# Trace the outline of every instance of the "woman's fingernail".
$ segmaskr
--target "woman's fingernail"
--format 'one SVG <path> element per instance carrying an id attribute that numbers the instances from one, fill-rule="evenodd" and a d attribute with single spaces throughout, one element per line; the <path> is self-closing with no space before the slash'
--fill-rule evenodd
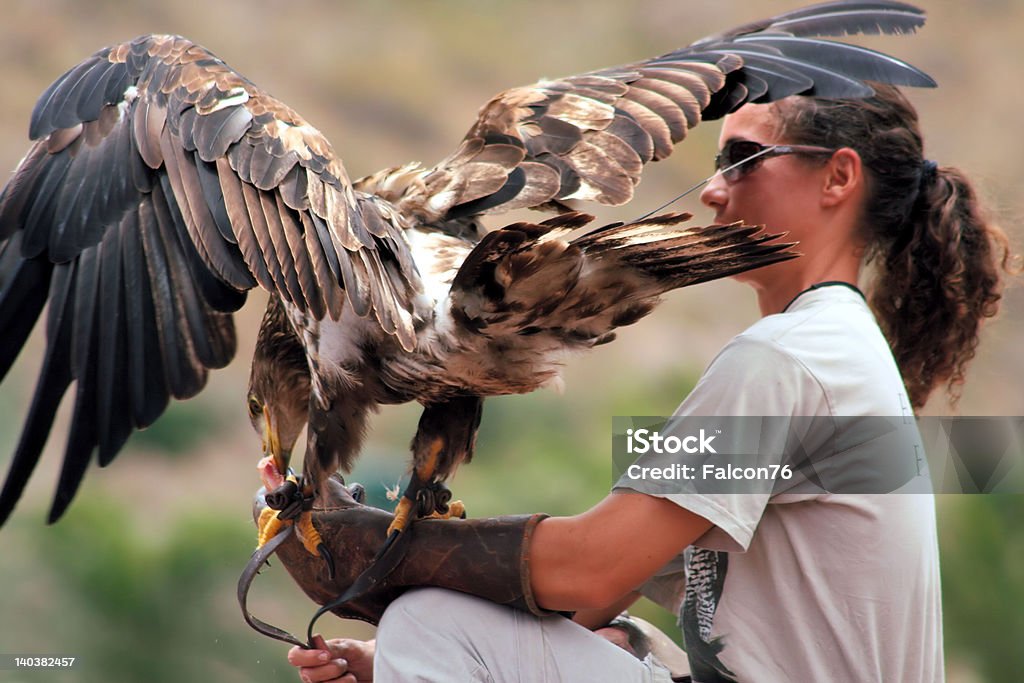
<path id="1" fill-rule="evenodd" d="M 324 651 L 325 652 L 321 652 L 318 656 L 319 661 L 327 661 L 330 659 L 330 655 L 328 652 Z"/>

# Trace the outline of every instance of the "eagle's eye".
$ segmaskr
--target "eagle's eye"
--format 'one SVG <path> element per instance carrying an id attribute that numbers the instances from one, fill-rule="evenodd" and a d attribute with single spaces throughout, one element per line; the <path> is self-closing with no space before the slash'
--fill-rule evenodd
<path id="1" fill-rule="evenodd" d="M 258 398 L 254 396 L 250 396 L 248 400 L 248 410 L 251 417 L 256 418 L 260 416 L 263 411 L 263 407 Z"/>

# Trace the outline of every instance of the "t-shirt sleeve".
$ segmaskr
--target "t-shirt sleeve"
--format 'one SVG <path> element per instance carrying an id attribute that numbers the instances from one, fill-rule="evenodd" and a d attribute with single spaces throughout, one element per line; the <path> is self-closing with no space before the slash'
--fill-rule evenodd
<path id="1" fill-rule="evenodd" d="M 808 416 L 828 414 L 823 389 L 810 371 L 783 347 L 769 340 L 740 336 L 731 341 L 712 362 L 693 390 L 675 412 L 678 423 L 700 422 L 689 418 L 705 416 L 727 419 L 766 416 Z M 631 489 L 665 498 L 711 522 L 714 527 L 694 544 L 714 550 L 737 552 L 746 550 L 772 493 L 772 483 L 751 484 L 744 481 L 732 481 L 720 487 L 700 476 L 703 456 L 680 454 L 671 457 L 680 463 L 697 467 L 697 477 L 659 490 L 639 485 L 625 476 L 616 483 L 616 489 Z M 780 466 L 785 463 L 788 429 L 780 426 L 780 420 L 771 420 L 771 428 L 778 434 L 765 436 L 765 426 L 759 434 L 758 466 Z M 731 426 L 750 429 L 751 420 L 732 420 Z M 729 434 L 717 436 L 719 444 L 728 443 Z M 728 458 L 724 449 L 719 448 L 719 462 Z"/>
<path id="2" fill-rule="evenodd" d="M 808 368 L 782 346 L 772 341 L 754 337 L 740 336 L 729 342 L 712 362 L 693 390 L 676 410 L 676 415 L 769 416 L 812 415 L 821 414 L 825 404 L 823 388 Z"/>

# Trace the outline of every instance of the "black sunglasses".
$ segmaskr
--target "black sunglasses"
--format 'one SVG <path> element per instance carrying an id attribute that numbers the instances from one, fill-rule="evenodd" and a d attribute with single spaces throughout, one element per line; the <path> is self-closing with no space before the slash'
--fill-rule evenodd
<path id="1" fill-rule="evenodd" d="M 748 140 L 729 140 L 715 157 L 715 170 L 720 173 L 727 182 L 735 182 L 757 169 L 766 158 L 791 154 L 832 155 L 836 150 L 824 147 L 805 145 L 764 145 L 760 143 Z"/>

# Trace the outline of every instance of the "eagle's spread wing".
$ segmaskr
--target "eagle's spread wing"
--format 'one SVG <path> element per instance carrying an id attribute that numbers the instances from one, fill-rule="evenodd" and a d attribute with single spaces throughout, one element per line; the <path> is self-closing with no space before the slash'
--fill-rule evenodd
<path id="1" fill-rule="evenodd" d="M 208 369 L 225 366 L 235 353 L 235 335 L 230 313 L 242 306 L 246 290 L 258 285 L 317 317 L 338 317 L 346 304 L 362 316 L 372 315 L 408 349 L 414 344 L 409 299 L 418 287 L 418 276 L 396 219 L 382 203 L 356 193 L 326 139 L 290 109 L 254 86 L 204 49 L 176 36 L 148 36 L 100 51 L 62 76 L 42 95 L 32 115 L 30 134 L 36 141 L 0 197 L 0 380 L 6 374 L 48 300 L 46 352 L 31 408 L 0 498 L 0 524 L 6 519 L 37 462 L 60 401 L 72 381 L 77 384 L 74 411 L 51 520 L 59 517 L 73 496 L 96 447 L 101 465 L 111 461 L 133 429 L 149 425 L 165 410 L 170 396 L 188 398 L 204 387 Z"/>
<path id="2" fill-rule="evenodd" d="M 429 170 L 411 166 L 387 170 L 357 181 L 423 222 L 440 222 L 480 213 L 541 206 L 553 201 L 590 200 L 613 206 L 629 202 L 646 163 L 666 158 L 691 129 L 702 120 L 719 118 L 748 102 L 766 102 L 797 94 L 831 97 L 859 97 L 873 92 L 862 80 L 874 80 L 899 85 L 932 87 L 936 84 L 927 74 L 893 57 L 860 47 L 814 37 L 860 33 L 906 33 L 924 24 L 924 14 L 912 6 L 891 2 L 835 2 L 794 11 L 699 40 L 689 46 L 652 59 L 503 91 L 483 106 L 477 120 L 454 153 Z"/>

